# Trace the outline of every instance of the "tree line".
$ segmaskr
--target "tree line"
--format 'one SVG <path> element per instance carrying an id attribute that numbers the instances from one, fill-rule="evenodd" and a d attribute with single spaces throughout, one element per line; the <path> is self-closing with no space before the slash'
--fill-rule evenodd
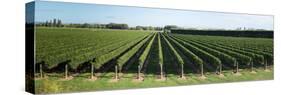
<path id="1" fill-rule="evenodd" d="M 40 26 L 51 27 L 64 27 L 64 25 L 63 25 L 61 20 L 59 19 L 51 19 L 53 20 L 48 20 L 44 22 L 37 23 L 36 26 Z"/>
<path id="2" fill-rule="evenodd" d="M 203 35 L 220 36 L 224 36 L 241 37 L 250 37 L 267 38 L 273 38 L 273 30 L 197 30 L 181 29 L 170 29 L 171 33 L 183 34 L 198 35 Z"/>
<path id="3" fill-rule="evenodd" d="M 161 27 L 145 26 L 141 26 L 129 27 L 129 25 L 124 23 L 114 23 L 102 24 L 98 24 L 82 23 L 83 24 L 79 23 L 71 23 L 65 24 L 67 23 L 62 23 L 62 20 L 58 19 L 51 19 L 53 20 L 48 20 L 44 22 L 40 22 L 36 24 L 36 26 L 47 27 L 62 27 L 79 28 L 88 28 L 105 29 L 120 29 L 137 30 L 150 30 L 161 31 L 165 28 Z"/>

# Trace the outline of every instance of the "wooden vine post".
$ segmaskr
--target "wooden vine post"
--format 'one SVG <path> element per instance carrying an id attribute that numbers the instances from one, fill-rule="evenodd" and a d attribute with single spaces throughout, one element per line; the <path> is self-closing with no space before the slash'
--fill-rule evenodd
<path id="1" fill-rule="evenodd" d="M 184 68 L 182 63 L 181 66 L 181 78 L 184 78 Z"/>
<path id="2" fill-rule="evenodd" d="M 160 64 L 160 78 L 163 79 L 163 66 L 164 65 Z"/>
<path id="3" fill-rule="evenodd" d="M 39 67 L 40 69 L 40 78 L 43 78 L 43 75 L 42 64 L 38 65 L 41 67 Z"/>
<path id="4" fill-rule="evenodd" d="M 115 65 L 115 78 L 117 81 L 118 77 L 118 67 L 119 66 Z"/>
<path id="5" fill-rule="evenodd" d="M 120 66 L 118 64 L 118 71 L 119 69 L 118 74 L 118 79 L 120 79 L 122 75 L 122 70 Z"/>
<path id="6" fill-rule="evenodd" d="M 265 60 L 265 62 L 264 67 L 265 65 L 264 69 L 267 70 L 268 66 L 267 68 L 267 60 Z"/>
<path id="7" fill-rule="evenodd" d="M 65 67 L 65 79 L 69 78 L 68 77 L 68 64 L 66 64 Z"/>
<path id="8" fill-rule="evenodd" d="M 91 78 L 92 80 L 95 76 L 94 69 L 94 64 L 91 64 Z"/>
<path id="9" fill-rule="evenodd" d="M 204 75 L 203 66 L 203 64 L 200 65 L 201 69 L 201 77 L 205 76 Z"/>
<path id="10" fill-rule="evenodd" d="M 222 64 L 220 64 L 219 73 L 220 76 L 222 73 Z"/>
<path id="11" fill-rule="evenodd" d="M 236 69 L 235 73 L 239 73 L 239 65 L 237 61 L 236 63 Z"/>
<path id="12" fill-rule="evenodd" d="M 251 72 L 253 72 L 253 62 L 251 62 Z"/>
<path id="13" fill-rule="evenodd" d="M 140 79 L 140 65 L 138 65 L 138 77 L 136 78 Z"/>

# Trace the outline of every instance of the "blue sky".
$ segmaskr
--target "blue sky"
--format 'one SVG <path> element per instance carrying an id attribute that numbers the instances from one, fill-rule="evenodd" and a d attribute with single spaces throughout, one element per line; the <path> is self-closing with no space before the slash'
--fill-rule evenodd
<path id="1" fill-rule="evenodd" d="M 63 23 L 99 23 L 104 24 L 112 22 L 115 23 L 126 23 L 130 26 L 135 26 L 139 25 L 148 26 L 158 26 L 171 25 L 175 25 L 188 28 L 188 27 L 203 28 L 215 28 L 234 29 L 238 27 L 246 27 L 251 28 L 262 29 L 273 30 L 273 16 L 259 15 L 238 14 L 224 13 L 213 12 L 193 11 L 174 10 L 166 9 L 146 8 L 134 7 L 114 6 L 104 5 L 90 4 L 68 3 L 55 2 L 41 1 L 36 1 L 36 7 L 35 22 L 45 22 L 46 20 L 50 20 L 54 18 L 58 18 L 62 20 Z"/>

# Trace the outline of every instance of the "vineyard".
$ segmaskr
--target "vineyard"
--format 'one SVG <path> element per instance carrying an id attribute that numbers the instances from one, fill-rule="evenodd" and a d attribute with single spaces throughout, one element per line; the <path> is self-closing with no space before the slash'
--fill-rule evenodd
<path id="1" fill-rule="evenodd" d="M 115 89 L 128 88 L 151 87 L 176 85 L 221 82 L 228 82 L 244 80 L 252 80 L 273 79 L 272 73 L 274 61 L 273 60 L 273 38 L 228 37 L 220 36 L 194 35 L 169 33 L 139 30 L 123 30 L 101 29 L 71 28 L 52 28 L 40 27 L 36 29 L 36 62 L 35 67 L 38 90 L 38 92 L 44 92 L 41 86 L 46 86 L 44 82 L 52 80 L 57 82 L 53 84 L 60 84 L 66 88 L 70 88 L 63 91 L 71 91 L 74 89 L 79 90 L 81 85 L 86 86 L 83 90 L 94 90 Z M 74 85 L 75 82 L 81 82 L 81 84 Z M 65 87 L 70 85 L 75 88 Z M 177 83 L 170 82 L 175 80 Z M 261 76 L 263 75 L 270 75 L 268 76 Z"/>

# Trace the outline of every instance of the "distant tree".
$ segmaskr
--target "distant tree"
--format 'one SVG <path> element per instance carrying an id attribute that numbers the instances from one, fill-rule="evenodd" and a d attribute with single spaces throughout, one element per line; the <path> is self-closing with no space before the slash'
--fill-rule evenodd
<path id="1" fill-rule="evenodd" d="M 142 30 L 143 29 L 142 26 L 136 26 L 136 30 Z"/>
<path id="2" fill-rule="evenodd" d="M 46 21 L 44 24 L 45 27 L 48 27 L 48 23 L 50 22 Z"/>
<path id="3" fill-rule="evenodd" d="M 144 31 L 145 30 L 149 30 L 149 28 L 147 27 L 142 27 Z"/>
<path id="4" fill-rule="evenodd" d="M 168 30 L 175 28 L 179 28 L 175 25 L 167 25 L 163 28 L 165 29 L 169 29 Z"/>
<path id="5" fill-rule="evenodd" d="M 50 20 L 48 24 L 48 27 L 51 27 L 52 25 L 52 20 Z"/>
<path id="6" fill-rule="evenodd" d="M 165 26 L 164 27 L 164 32 L 170 32 L 171 29 L 179 28 L 175 25 L 167 25 Z"/>
<path id="7" fill-rule="evenodd" d="M 58 27 L 62 27 L 62 23 L 60 19 L 58 19 L 57 26 Z"/>
<path id="8" fill-rule="evenodd" d="M 98 27 L 102 29 L 105 29 L 106 28 L 106 24 L 99 24 Z"/>
<path id="9" fill-rule="evenodd" d="M 95 28 L 101 28 L 100 25 L 101 24 L 93 24 L 92 27 Z"/>
<path id="10" fill-rule="evenodd" d="M 234 30 L 243 30 L 241 29 L 243 28 L 239 27 Z"/>
<path id="11" fill-rule="evenodd" d="M 148 26 L 148 30 L 154 30 L 154 27 L 150 26 Z"/>
<path id="12" fill-rule="evenodd" d="M 106 28 L 113 29 L 128 29 L 129 28 L 127 24 L 120 24 L 114 23 L 110 23 L 106 25 Z"/>
<path id="13" fill-rule="evenodd" d="M 128 29 L 130 27 L 126 24 L 121 24 L 121 27 L 119 28 L 124 29 Z"/>
<path id="14" fill-rule="evenodd" d="M 55 19 L 53 19 L 53 23 L 52 27 L 56 27 L 57 25 L 57 20 Z"/>
<path id="15" fill-rule="evenodd" d="M 136 27 L 131 27 L 128 29 L 132 30 L 136 30 Z"/>
<path id="16" fill-rule="evenodd" d="M 91 28 L 91 25 L 87 23 L 83 23 L 85 24 L 82 24 L 81 28 Z"/>
<path id="17" fill-rule="evenodd" d="M 164 29 L 161 27 L 154 27 L 154 29 L 158 31 L 162 31 Z"/>

